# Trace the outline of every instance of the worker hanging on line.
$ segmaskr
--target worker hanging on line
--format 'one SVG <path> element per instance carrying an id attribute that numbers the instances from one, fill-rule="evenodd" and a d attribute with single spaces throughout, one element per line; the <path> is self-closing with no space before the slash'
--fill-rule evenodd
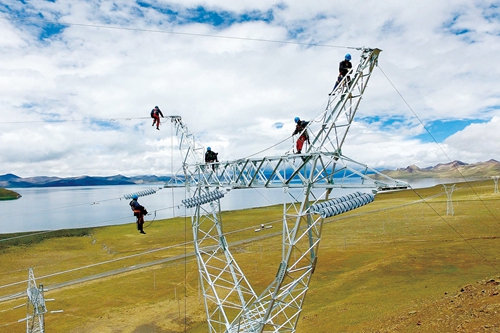
<path id="1" fill-rule="evenodd" d="M 350 54 L 346 54 L 344 60 L 339 63 L 339 75 L 335 84 L 334 89 L 340 84 L 344 77 L 347 77 L 346 78 L 346 82 L 349 83 L 350 81 L 350 76 L 346 76 L 351 69 L 352 69 L 351 56 Z"/>
<path id="2" fill-rule="evenodd" d="M 164 117 L 161 111 L 158 106 L 156 106 L 152 109 L 151 114 L 151 118 L 154 118 L 152 126 L 155 126 L 156 123 L 156 129 L 159 130 L 160 122 L 160 115 L 162 118 Z"/>
<path id="3" fill-rule="evenodd" d="M 303 145 L 306 140 L 310 145 L 309 137 L 306 128 L 309 122 L 304 121 L 299 118 L 300 117 L 295 117 L 296 128 L 292 135 L 300 134 L 300 135 L 296 142 L 296 150 L 297 148 L 296 154 L 301 154 L 302 149 Z"/>
<path id="4" fill-rule="evenodd" d="M 205 155 L 205 163 L 210 163 L 219 162 L 218 159 L 218 153 L 215 152 L 211 150 L 211 147 L 207 147 L 207 149 Z M 216 171 L 215 170 L 215 166 L 216 165 L 212 164 L 212 170 Z"/>
<path id="5" fill-rule="evenodd" d="M 136 224 L 137 222 L 137 229 L 139 230 L 141 234 L 145 234 L 144 229 L 143 231 L 144 219 L 144 215 L 147 215 L 148 213 L 145 207 L 139 204 L 137 200 L 138 200 L 138 196 L 137 195 L 133 195 L 131 200 L 129 204 L 137 219 Z"/>

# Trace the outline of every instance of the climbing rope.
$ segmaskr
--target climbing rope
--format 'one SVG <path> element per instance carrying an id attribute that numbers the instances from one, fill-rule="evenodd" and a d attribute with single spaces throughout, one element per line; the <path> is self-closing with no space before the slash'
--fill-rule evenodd
<path id="1" fill-rule="evenodd" d="M 148 227 L 155 221 L 157 213 L 155 209 L 154 214 L 154 216 L 152 220 L 150 221 L 148 225 L 147 225 L 142 228 L 146 228 Z M 150 215 L 152 214 L 148 214 L 146 215 Z"/>

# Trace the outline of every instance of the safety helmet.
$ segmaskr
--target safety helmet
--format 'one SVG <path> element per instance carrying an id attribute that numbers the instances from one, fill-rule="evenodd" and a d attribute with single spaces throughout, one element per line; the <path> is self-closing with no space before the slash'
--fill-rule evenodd
<path id="1" fill-rule="evenodd" d="M 346 54 L 345 57 L 346 60 L 350 61 L 351 59 L 351 55 L 350 54 Z"/>
<path id="2" fill-rule="evenodd" d="M 297 123 L 301 120 L 300 119 L 299 117 L 295 117 L 294 119 L 295 123 Z"/>
<path id="3" fill-rule="evenodd" d="M 132 199 L 137 200 L 138 199 L 138 195 L 134 194 L 133 196 L 132 194 Z"/>
<path id="4" fill-rule="evenodd" d="M 207 151 L 210 151 L 211 149 L 211 147 L 207 147 Z"/>

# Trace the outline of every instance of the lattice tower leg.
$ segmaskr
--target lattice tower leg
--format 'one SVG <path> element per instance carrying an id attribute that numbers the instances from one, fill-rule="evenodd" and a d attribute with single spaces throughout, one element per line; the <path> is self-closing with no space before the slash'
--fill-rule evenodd
<path id="1" fill-rule="evenodd" d="M 192 218 L 192 224 L 195 250 L 198 266 L 201 285 L 205 303 L 209 332 L 226 332 L 230 330 L 231 324 L 241 313 L 245 313 L 248 305 L 254 301 L 257 296 L 231 254 L 222 228 L 219 199 L 206 204 L 195 206 Z M 208 193 L 208 188 L 200 188 L 196 193 L 202 195 Z"/>
<path id="2" fill-rule="evenodd" d="M 267 289 L 263 292 L 255 303 L 249 309 L 247 315 L 241 317 L 237 325 L 229 332 L 295 332 L 311 277 L 315 269 L 323 222 L 321 217 L 314 218 L 308 212 L 311 189 L 307 186 L 302 194 L 303 198 L 300 202 L 285 189 L 285 195 L 289 198 L 285 198 L 283 217 L 283 236 L 282 259 L 275 279 Z"/>

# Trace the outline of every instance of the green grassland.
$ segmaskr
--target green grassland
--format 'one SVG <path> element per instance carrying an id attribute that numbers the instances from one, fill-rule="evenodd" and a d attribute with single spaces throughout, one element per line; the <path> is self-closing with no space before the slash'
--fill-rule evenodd
<path id="1" fill-rule="evenodd" d="M 388 319 L 414 311 L 460 289 L 464 285 L 499 274 L 500 194 L 493 192 L 493 181 L 457 184 L 453 197 L 454 215 L 447 215 L 447 197 L 440 186 L 424 189 L 379 193 L 373 203 L 342 215 L 325 219 L 318 261 L 296 330 L 302 333 L 335 332 L 387 332 Z M 40 234 L 27 238 L 21 234 L 5 235 L 0 243 L 0 297 L 24 291 L 29 267 L 33 267 L 38 283 L 49 289 L 44 296 L 56 300 L 46 304 L 49 310 L 65 310 L 61 313 L 47 314 L 45 318 L 46 332 L 128 332 L 132 333 L 151 332 L 207 332 L 204 307 L 198 280 L 197 265 L 193 257 L 191 218 L 175 218 L 146 223 L 146 235 L 140 235 L 133 224 Z M 282 205 L 222 213 L 222 221 L 233 255 L 258 294 L 274 279 L 281 257 L 281 232 Z M 25 331 L 25 324 L 16 321 L 26 316 L 26 307 L 13 309 L 27 300 L 24 298 L 0 302 L 0 333 Z M 119 274 L 81 282 L 63 287 L 58 285 L 113 270 L 125 270 Z M 422 332 L 426 329 L 416 325 L 406 328 L 400 332 Z M 274 226 L 256 233 L 255 229 L 263 223 Z M 151 262 L 156 264 L 142 267 L 138 266 Z"/>
<path id="2" fill-rule="evenodd" d="M 21 196 L 16 192 L 4 188 L 0 188 L 0 200 L 11 200 L 19 198 Z"/>

